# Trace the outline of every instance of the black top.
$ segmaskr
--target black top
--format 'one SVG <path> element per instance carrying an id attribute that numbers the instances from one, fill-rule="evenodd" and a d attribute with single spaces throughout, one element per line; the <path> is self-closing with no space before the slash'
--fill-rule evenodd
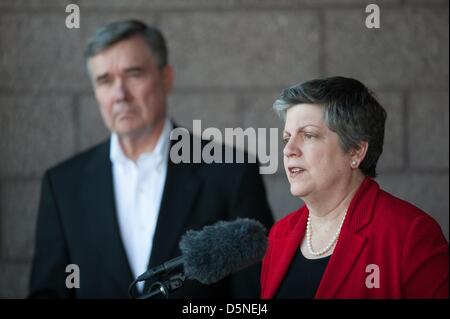
<path id="1" fill-rule="evenodd" d="M 304 257 L 300 249 L 297 249 L 297 252 L 289 268 L 287 273 L 282 282 L 275 297 L 277 299 L 313 299 L 319 286 L 321 279 L 331 256 L 317 259 L 308 259 Z"/>

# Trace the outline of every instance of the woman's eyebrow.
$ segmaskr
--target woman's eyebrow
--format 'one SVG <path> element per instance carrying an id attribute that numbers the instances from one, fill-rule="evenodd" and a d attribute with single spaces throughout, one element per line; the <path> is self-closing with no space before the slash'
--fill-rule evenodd
<path id="1" fill-rule="evenodd" d="M 304 125 L 300 127 L 295 129 L 295 132 L 297 132 L 301 131 L 307 127 L 312 126 L 317 128 L 320 129 L 320 126 L 312 124 L 307 124 L 305 125 Z M 283 134 L 291 134 L 288 131 L 284 130 L 283 129 Z"/>

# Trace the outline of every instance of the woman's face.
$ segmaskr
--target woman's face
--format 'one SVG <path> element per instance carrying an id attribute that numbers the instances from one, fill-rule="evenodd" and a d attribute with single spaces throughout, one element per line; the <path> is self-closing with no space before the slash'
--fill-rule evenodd
<path id="1" fill-rule="evenodd" d="M 352 157 L 341 149 L 338 135 L 327 127 L 324 121 L 324 114 L 323 110 L 320 106 L 312 104 L 300 104 L 290 107 L 287 112 L 283 138 L 285 145 L 283 152 L 285 169 L 290 185 L 290 189 L 293 196 L 304 198 L 325 196 L 340 187 L 344 187 L 351 177 L 352 169 L 350 163 Z"/>

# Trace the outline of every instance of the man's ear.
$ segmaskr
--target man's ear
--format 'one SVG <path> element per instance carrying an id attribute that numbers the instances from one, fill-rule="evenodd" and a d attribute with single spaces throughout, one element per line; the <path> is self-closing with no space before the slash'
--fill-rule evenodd
<path id="1" fill-rule="evenodd" d="M 91 58 L 89 58 L 86 62 L 85 64 L 88 77 L 90 81 L 93 88 L 95 89 L 95 85 L 96 85 L 94 77 L 91 70 Z"/>
<path id="2" fill-rule="evenodd" d="M 171 92 L 173 86 L 174 78 L 174 73 L 173 68 L 171 65 L 167 64 L 163 69 L 162 71 L 163 73 L 163 79 L 164 89 L 166 93 L 167 94 Z"/>
<path id="3" fill-rule="evenodd" d="M 364 142 L 359 143 L 358 147 L 352 150 L 351 153 L 351 159 L 352 163 L 355 163 L 356 161 L 357 165 L 355 166 L 359 166 L 362 161 L 363 161 L 366 155 L 368 149 L 369 143 L 366 141 L 362 141 Z"/>

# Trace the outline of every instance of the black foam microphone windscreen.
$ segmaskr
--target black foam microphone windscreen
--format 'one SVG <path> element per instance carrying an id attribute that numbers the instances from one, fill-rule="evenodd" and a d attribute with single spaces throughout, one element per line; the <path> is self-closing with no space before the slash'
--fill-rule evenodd
<path id="1" fill-rule="evenodd" d="M 202 230 L 196 231 L 190 230 L 182 237 L 179 246 L 182 253 L 184 264 L 184 271 L 187 277 L 198 281 L 204 284 L 211 284 L 217 282 L 230 274 L 234 273 L 261 261 L 265 253 L 267 245 L 267 231 L 263 225 L 258 221 L 246 218 L 239 218 L 234 221 L 220 221 L 210 226 L 205 226 Z"/>

